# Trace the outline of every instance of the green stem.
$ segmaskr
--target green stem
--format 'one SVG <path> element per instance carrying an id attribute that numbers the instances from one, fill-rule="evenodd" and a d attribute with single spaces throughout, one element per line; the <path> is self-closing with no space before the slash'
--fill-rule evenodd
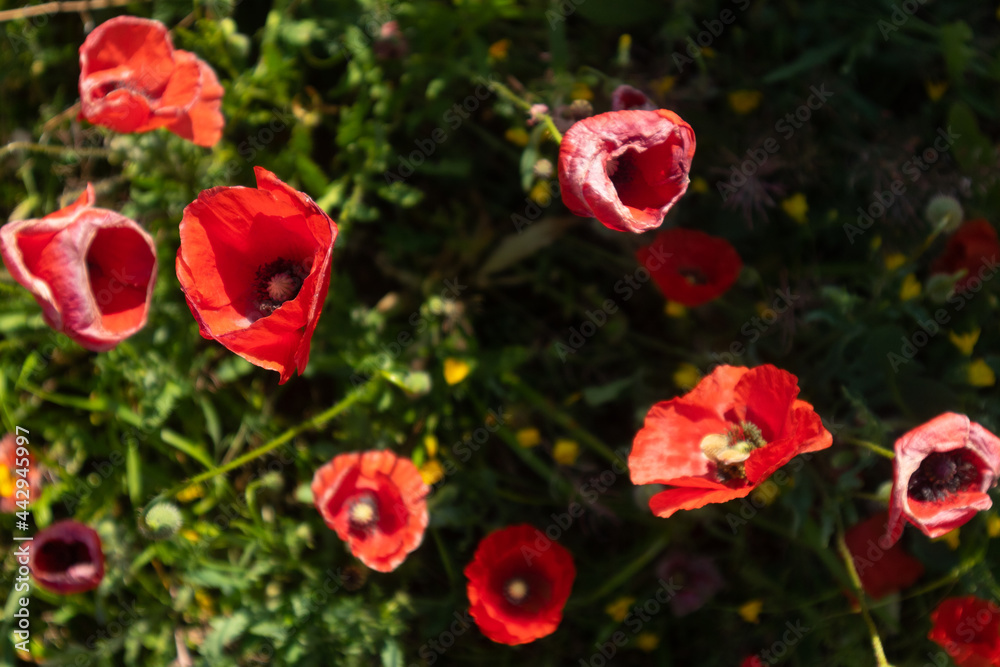
<path id="1" fill-rule="evenodd" d="M 844 439 L 850 443 L 862 447 L 891 460 L 895 458 L 894 452 L 881 446 L 862 439 L 854 438 L 849 438 Z"/>
<path id="2" fill-rule="evenodd" d="M 665 533 L 658 537 L 634 560 L 623 568 L 613 577 L 597 590 L 585 596 L 581 599 L 572 601 L 572 606 L 581 606 L 590 605 L 606 596 L 631 578 L 657 556 L 670 542 L 669 534 Z"/>
<path id="3" fill-rule="evenodd" d="M 15 141 L 0 147 L 0 158 L 17 151 L 26 151 L 45 154 L 60 157 L 66 155 L 72 155 L 78 158 L 83 157 L 95 157 L 106 158 L 113 154 L 111 150 L 105 148 L 61 146 L 53 146 L 21 141 Z"/>
<path id="4" fill-rule="evenodd" d="M 530 111 L 532 104 L 523 99 L 503 84 L 498 82 L 490 82 L 490 87 L 502 97 L 513 103 L 525 111 Z M 562 139 L 562 135 L 557 128 L 551 115 L 547 113 L 543 114 L 539 114 L 543 123 L 549 131 L 556 143 L 561 143 Z"/>
<path id="5" fill-rule="evenodd" d="M 322 426 L 345 410 L 358 400 L 365 391 L 364 386 L 348 394 L 337 403 L 323 412 L 287 430 L 283 433 L 265 444 L 248 452 L 224 465 L 202 473 L 178 485 L 161 495 L 162 498 L 170 498 L 183 489 L 208 480 L 237 468 L 274 450 L 286 443 L 304 431 Z"/>
<path id="6" fill-rule="evenodd" d="M 560 426 L 604 458 L 613 463 L 617 463 L 621 460 L 611 448 L 589 432 L 579 426 L 573 418 L 559 410 L 546 398 L 523 383 L 518 377 L 511 373 L 507 373 L 502 376 L 502 381 L 512 386 L 520 395 L 537 409 L 547 415 Z"/>
<path id="7" fill-rule="evenodd" d="M 879 634 L 872 618 L 865 598 L 865 594 L 851 554 L 846 544 L 842 527 L 838 527 L 837 538 L 837 549 L 843 560 L 852 583 L 861 613 L 870 635 L 877 667 L 891 667 L 887 661 Z"/>

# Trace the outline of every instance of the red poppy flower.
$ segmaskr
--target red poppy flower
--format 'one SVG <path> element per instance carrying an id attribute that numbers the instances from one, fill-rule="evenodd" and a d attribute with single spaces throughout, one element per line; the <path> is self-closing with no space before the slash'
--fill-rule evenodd
<path id="1" fill-rule="evenodd" d="M 467 592 L 470 600 L 470 613 L 483 634 L 495 642 L 511 645 L 524 644 L 549 635 L 555 631 L 561 621 L 563 608 L 569 596 L 576 573 L 572 556 L 565 548 L 550 539 L 531 525 L 521 524 L 493 531 L 479 543 L 472 561 L 466 566 L 464 573 L 468 580 Z"/>
<path id="2" fill-rule="evenodd" d="M 392 451 L 381 450 L 339 455 L 316 471 L 311 487 L 316 506 L 327 525 L 346 541 L 352 553 L 367 566 L 381 572 L 392 572 L 421 544 L 428 521 L 425 497 L 430 492 L 415 465 L 409 459 L 397 457 Z"/>
<path id="3" fill-rule="evenodd" d="M 741 662 L 740 667 L 765 667 L 764 663 L 761 660 L 758 655 L 754 655 L 746 658 Z"/>
<path id="4" fill-rule="evenodd" d="M 945 413 L 903 435 L 895 442 L 894 481 L 890 503 L 890 517 L 887 532 L 894 543 L 901 536 L 906 522 L 910 522 L 931 538 L 939 537 L 964 524 L 977 512 L 989 509 L 993 503 L 986 492 L 996 484 L 1000 469 L 1000 439 L 963 414 Z"/>
<path id="5" fill-rule="evenodd" d="M 559 157 L 559 184 L 563 202 L 576 215 L 595 218 L 611 229 L 638 233 L 659 227 L 666 213 L 685 192 L 689 184 L 688 174 L 695 149 L 695 137 L 692 128 L 674 112 L 661 109 L 612 111 L 581 120 L 573 125 L 563 137 Z"/>
<path id="6" fill-rule="evenodd" d="M 612 111 L 631 110 L 654 110 L 655 106 L 642 91 L 630 86 L 624 84 L 617 87 L 612 94 Z"/>
<path id="7" fill-rule="evenodd" d="M 1000 666 L 1000 608 L 994 602 L 980 599 L 972 596 L 945 599 L 931 615 L 932 628 L 927 637 L 940 645 L 951 657 L 958 667 L 993 667 Z"/>
<path id="8" fill-rule="evenodd" d="M 845 541 L 865 592 L 872 598 L 877 600 L 891 593 L 910 586 L 923 574 L 924 568 L 920 562 L 905 552 L 901 545 L 891 545 L 885 535 L 888 513 L 883 511 L 853 526 L 845 532 Z"/>
<path id="9" fill-rule="evenodd" d="M 931 267 L 931 274 L 947 273 L 952 274 L 962 269 L 967 271 L 966 275 L 956 283 L 955 288 L 958 292 L 966 291 L 972 284 L 979 285 L 972 291 L 978 291 L 982 283 L 994 274 L 1000 249 L 997 232 L 986 219 L 978 219 L 963 223 L 949 240 L 942 255 L 937 258 Z"/>
<path id="10" fill-rule="evenodd" d="M 177 277 L 203 337 L 215 340 L 255 365 L 280 372 L 280 384 L 286 383 L 296 368 L 301 375 L 308 362 L 311 341 L 329 286 L 333 245 L 338 231 L 337 226 L 308 196 L 289 187 L 266 169 L 255 167 L 258 189 L 242 187 L 218 187 L 203 191 L 185 210 L 180 225 L 180 246 L 176 263 Z"/>
<path id="11" fill-rule="evenodd" d="M 653 280 L 667 298 L 687 306 L 698 306 L 714 299 L 727 291 L 737 279 L 742 268 L 742 261 L 733 246 L 723 238 L 713 236 L 697 230 L 671 228 L 659 232 L 651 245 L 638 249 L 636 257 L 648 270 Z"/>
<path id="12" fill-rule="evenodd" d="M 37 498 L 42 486 L 42 475 L 33 455 L 27 447 L 22 447 L 17 444 L 15 435 L 9 434 L 0 439 L 0 513 L 11 513 L 25 508 L 25 500 L 29 503 Z M 24 479 L 27 486 L 18 487 L 18 481 Z M 22 502 L 22 506 L 18 506 L 18 501 Z M 19 471 L 26 471 L 23 476 Z"/>
<path id="13" fill-rule="evenodd" d="M 96 531 L 74 520 L 64 520 L 52 524 L 35 535 L 30 547 L 29 567 L 32 575 L 38 584 L 49 591 L 64 595 L 92 590 L 100 584 L 105 572 L 101 541 Z"/>
<path id="14" fill-rule="evenodd" d="M 111 210 L 93 207 L 94 191 L 89 183 L 84 193 L 72 204 L 43 218 L 11 222 L 0 228 L 0 252 L 12 277 L 30 291 L 42 308 L 46 323 L 55 330 L 63 332 L 87 349 L 98 352 L 110 349 L 145 326 L 152 297 L 157 265 L 154 241 L 137 223 Z"/>
<path id="15" fill-rule="evenodd" d="M 166 26 L 158 21 L 129 16 L 120 16 L 102 23 L 90 33 L 80 48 L 80 76 L 81 118 L 122 133 L 145 132 L 162 127 L 201 146 L 212 146 L 220 140 L 224 123 L 220 103 L 224 91 L 211 67 L 192 53 L 174 49 Z"/>
<path id="16" fill-rule="evenodd" d="M 672 487 L 653 496 L 649 503 L 654 514 L 667 518 L 678 510 L 693 509 L 746 496 L 778 469 L 797 455 L 827 448 L 832 444 L 832 437 L 810 404 L 797 398 L 799 390 L 795 376 L 769 364 L 752 369 L 724 365 L 718 367 L 686 395 L 656 404 L 647 415 L 644 426 L 635 437 L 629 460 L 630 473 L 633 484 L 664 484 Z"/>

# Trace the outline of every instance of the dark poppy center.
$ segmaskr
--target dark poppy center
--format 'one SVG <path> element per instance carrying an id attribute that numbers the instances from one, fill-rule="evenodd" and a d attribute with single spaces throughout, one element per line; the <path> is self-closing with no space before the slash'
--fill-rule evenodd
<path id="1" fill-rule="evenodd" d="M 35 557 L 36 566 L 40 571 L 53 573 L 64 572 L 77 565 L 90 563 L 90 553 L 86 544 L 77 541 L 52 539 L 42 544 Z"/>
<path id="2" fill-rule="evenodd" d="M 526 600 L 530 592 L 530 588 L 527 582 L 522 577 L 513 577 L 506 582 L 504 586 L 504 597 L 512 604 L 519 605 Z"/>
<path id="3" fill-rule="evenodd" d="M 908 486 L 908 496 L 913 499 L 928 502 L 940 501 L 953 494 L 979 487 L 981 475 L 976 456 L 967 450 L 962 449 L 946 452 L 939 452 L 931 454 L 922 461 L 917 471 L 911 476 Z"/>
<path id="4" fill-rule="evenodd" d="M 352 528 L 361 531 L 366 531 L 372 529 L 379 519 L 379 513 L 377 501 L 373 494 L 366 493 L 351 500 L 348 509 L 348 518 Z"/>
<path id="5" fill-rule="evenodd" d="M 295 298 L 298 294 L 309 271 L 299 263 L 284 259 L 279 259 L 263 265 L 259 267 L 256 274 L 255 295 L 254 305 L 263 316 L 269 315 L 279 308 L 286 302 Z"/>

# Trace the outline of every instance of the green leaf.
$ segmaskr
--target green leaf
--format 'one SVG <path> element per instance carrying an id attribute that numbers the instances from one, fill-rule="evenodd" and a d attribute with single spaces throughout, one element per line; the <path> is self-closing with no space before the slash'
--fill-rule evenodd
<path id="1" fill-rule="evenodd" d="M 229 617 L 214 617 L 210 622 L 212 629 L 206 636 L 202 648 L 205 657 L 211 659 L 218 659 L 222 657 L 225 646 L 232 642 L 243 634 L 250 625 L 250 617 L 248 613 L 243 611 L 238 611 Z"/>

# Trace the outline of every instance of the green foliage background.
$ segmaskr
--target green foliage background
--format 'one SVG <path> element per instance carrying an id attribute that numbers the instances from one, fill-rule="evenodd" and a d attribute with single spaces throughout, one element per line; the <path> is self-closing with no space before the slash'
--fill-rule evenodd
<path id="1" fill-rule="evenodd" d="M 97 592 L 61 598 L 32 587 L 32 656 L 45 665 L 169 665 L 182 644 L 197 665 L 586 664 L 617 629 L 629 637 L 612 662 L 622 665 L 731 665 L 780 641 L 789 621 L 811 629 L 781 659 L 792 665 L 873 665 L 868 632 L 843 592 L 851 586 L 833 547 L 836 530 L 878 510 L 892 464 L 855 443 L 861 439 L 890 447 L 898 435 L 947 409 L 966 413 L 995 433 L 1000 429 L 996 386 L 970 386 L 969 363 L 946 334 L 982 329 L 973 356 L 1000 373 L 1000 326 L 993 282 L 956 308 L 928 293 L 902 300 L 905 276 L 924 281 L 944 242 L 922 214 L 931 194 L 957 196 L 969 217 L 998 218 L 1000 114 L 1000 16 L 991 2 L 928 0 L 911 16 L 889 1 L 527 1 L 168 0 L 4 22 L 0 27 L 0 140 L 37 146 L 0 152 L 0 212 L 11 219 L 40 217 L 63 206 L 93 181 L 99 202 L 140 222 L 156 237 L 160 267 L 151 319 L 145 329 L 107 354 L 92 354 L 47 329 L 31 295 L 0 273 L 0 405 L 5 431 L 29 428 L 33 452 L 48 471 L 46 488 L 31 510 L 37 527 L 70 515 L 98 529 L 109 569 Z M 622 81 L 644 89 L 694 126 L 699 143 L 691 174 L 709 187 L 686 194 L 666 222 L 728 237 L 747 265 L 738 284 L 718 301 L 671 318 L 656 287 L 622 288 L 638 266 L 633 252 L 651 238 L 620 234 L 568 213 L 559 201 L 530 203 L 537 159 L 557 160 L 557 146 L 506 96 L 475 97 L 483 79 L 501 81 L 528 103 L 567 104 L 587 86 L 596 113 L 610 109 L 609 93 Z M 252 184 L 256 164 L 312 196 L 340 224 L 331 285 L 305 376 L 285 384 L 199 336 L 173 273 L 182 211 L 205 187 Z M 651 404 L 683 393 L 673 376 L 686 363 L 705 373 L 724 360 L 748 366 L 771 362 L 793 373 L 834 436 L 834 446 L 795 471 L 774 502 L 734 528 L 739 502 L 658 520 L 646 508 L 646 494 L 614 471 L 615 450 L 626 451 Z M 79 48 L 88 27 L 121 13 L 157 18 L 171 27 L 175 44 L 212 64 L 226 90 L 224 139 L 209 151 L 163 131 L 124 137 L 75 119 Z M 487 531 L 517 522 L 549 528 L 572 501 L 587 508 L 558 538 L 573 554 L 579 571 L 563 623 L 553 636 L 519 648 L 492 644 L 472 626 L 444 654 L 430 647 L 468 606 L 462 569 Z M 386 447 L 425 463 L 427 435 L 436 437 L 447 476 L 434 487 L 425 542 L 395 573 L 364 573 L 312 506 L 308 486 L 315 470 L 339 452 Z M 872 608 L 893 665 L 923 665 L 938 648 L 926 639 L 929 612 L 948 594 L 996 595 L 997 542 L 988 538 L 985 514 L 964 527 L 956 550 L 908 531 L 906 543 L 928 569 L 918 587 Z M 651 653 L 636 647 L 636 634 L 603 611 L 623 594 L 643 603 L 658 590 L 657 559 L 676 550 L 713 557 L 727 585 L 703 610 L 678 619 L 664 608 L 641 627 L 660 638 Z M 185 530 L 172 540 L 151 543 L 137 532 L 136 513 L 153 498 L 285 434 L 288 441 L 269 454 L 182 492 Z M 770 136 L 781 148 L 737 194 L 723 202 L 716 186 Z M 899 178 L 907 191 L 853 243 L 844 228 Z M 961 138 L 913 182 L 903 166 L 950 126 Z M 889 358 L 943 306 L 950 322 L 896 369 Z M 815 85 L 834 95 L 788 138 L 775 125 L 805 102 Z M 620 308 L 581 348 L 566 352 L 572 332 L 610 298 Z M 796 295 L 793 310 L 762 331 L 753 323 L 777 289 Z M 404 57 L 379 57 L 377 28 L 395 19 L 408 45 Z M 457 445 L 487 423 L 490 408 L 505 418 L 490 440 L 466 459 Z M 735 113 L 726 96 L 742 89 L 762 92 L 760 106 L 746 114 Z M 551 446 L 564 437 L 583 446 L 573 465 L 556 464 Z M 456 386 L 443 380 L 443 359 L 463 359 L 473 372 Z M 795 222 L 779 203 L 800 192 L 808 203 L 807 221 Z M 752 598 L 764 600 L 758 623 L 748 623 L 736 611 Z M 540 430 L 542 445 L 522 449 L 514 434 L 529 426 Z M 708 30 L 710 49 L 687 62 L 688 42 Z M 308 421 L 348 396 L 349 406 L 317 428 Z M 17 566 L 5 558 L 0 591 L 11 591 Z M 709 29 L 725 9 L 736 17 L 714 37 Z M 3 597 L 6 636 L 16 596 Z M 0 517 L 5 550 L 15 518 Z M 15 664 L 13 646 L 2 642 L 0 661 Z M 932 101 L 927 84 L 948 84 Z M 412 176 L 399 175 L 424 152 Z"/>

